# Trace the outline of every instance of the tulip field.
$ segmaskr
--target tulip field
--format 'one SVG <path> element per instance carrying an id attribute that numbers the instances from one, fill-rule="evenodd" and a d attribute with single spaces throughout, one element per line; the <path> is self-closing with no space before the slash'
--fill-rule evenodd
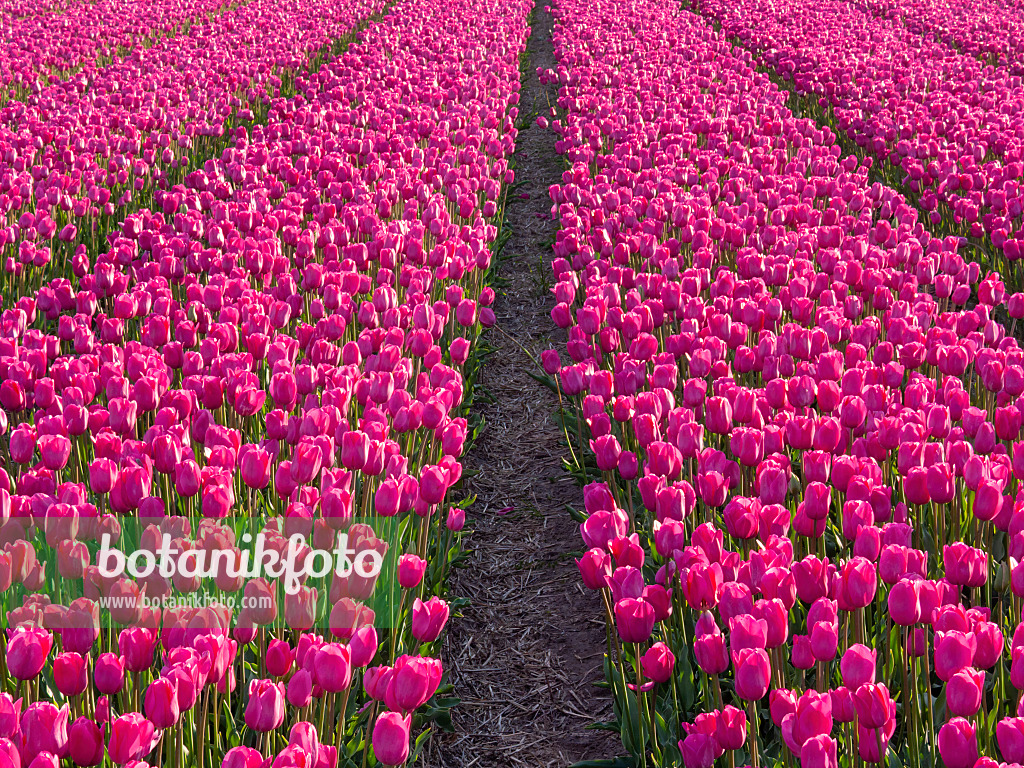
<path id="1" fill-rule="evenodd" d="M 462 496 L 446 498 L 460 479 L 477 333 L 494 321 L 486 275 L 499 229 L 514 137 L 520 53 L 526 43 L 527 4 L 410 0 L 398 13 L 373 0 L 130 4 L 73 2 L 32 14 L 21 4 L 4 8 L 3 101 L 0 107 L 0 191 L 3 305 L 0 309 L 0 541 L 5 632 L 0 642 L 0 766 L 375 766 L 415 761 L 433 724 L 449 717 L 439 639 L 451 612 L 443 593 L 465 518 Z M 331 552 L 344 533 L 351 551 L 383 562 L 383 571 L 311 569 L 289 590 L 278 572 L 253 576 L 241 565 L 253 536 L 282 563 L 298 536 L 300 553 Z M 370 600 L 388 581 L 392 601 Z"/>
<path id="2" fill-rule="evenodd" d="M 1020 75 L 1006 55 L 993 65 L 975 57 L 1001 51 L 950 45 L 932 36 L 985 43 L 969 25 L 979 7 L 896 0 L 891 13 L 838 0 L 704 0 L 690 13 L 664 0 L 619 3 L 560 0 L 554 11 L 560 119 L 556 126 L 567 171 L 550 193 L 560 225 L 553 251 L 554 321 L 568 333 L 564 353 L 546 352 L 545 366 L 566 401 L 567 464 L 586 485 L 578 564 L 582 583 L 602 596 L 608 633 L 605 673 L 615 704 L 615 720 L 601 725 L 618 731 L 633 766 L 992 766 L 1024 763 L 1024 624 L 1020 624 L 1024 577 L 1021 415 L 1024 353 L 1012 332 L 1020 315 L 1021 166 Z M 1020 11 L 992 2 L 988 15 L 1019 26 Z M 789 99 L 815 119 L 793 115 Z"/>
<path id="3" fill-rule="evenodd" d="M 919 35 L 916 25 L 868 13 L 842 0 L 788 0 L 779 6 L 757 0 L 735 4 L 707 0 L 707 13 L 720 23 L 725 34 L 757 54 L 786 87 L 805 97 L 810 111 L 855 146 L 857 153 L 883 162 L 874 169 L 885 183 L 905 193 L 926 215 L 921 220 L 937 234 L 965 237 L 964 255 L 988 269 L 999 271 L 1020 284 L 1024 277 L 1018 262 L 1024 253 L 1024 192 L 1024 128 L 1019 117 L 1024 100 L 1024 65 L 997 53 L 997 48 L 978 48 L 987 38 L 949 13 L 948 32 Z M 996 18 L 1007 20 L 995 35 L 1008 41 L 1014 55 L 1020 56 L 1022 8 L 1011 2 L 992 11 Z M 917 6 L 907 1 L 908 18 L 928 18 L 927 3 Z M 945 279 L 935 281 L 937 295 L 965 290 Z M 954 48 L 933 38 L 951 35 Z"/>
<path id="4" fill-rule="evenodd" d="M 549 396 L 557 453 L 580 504 L 543 513 L 574 519 L 573 539 L 544 538 L 572 573 L 564 587 L 605 641 L 570 652 L 599 662 L 592 712 L 571 711 L 582 732 L 614 734 L 615 751 L 578 767 L 993 768 L 1024 765 L 1024 329 L 1024 43 L 1023 0 L 555 0 L 543 10 L 528 0 L 0 0 L 0 768 L 362 768 L 449 765 L 431 746 L 448 730 L 469 741 L 460 685 L 477 670 L 453 668 L 449 639 L 465 605 L 455 573 L 491 543 L 472 532 L 474 517 L 513 511 L 474 501 L 474 441 L 488 429 L 479 413 L 491 340 L 517 304 L 502 277 L 516 202 L 524 131 L 554 133 L 548 243 L 537 247 L 552 331 L 534 328 L 536 399 Z M 533 67 L 527 42 L 548 22 L 555 67 Z M 507 546 L 531 546 L 509 517 Z M 502 445 L 513 467 L 534 448 Z"/>

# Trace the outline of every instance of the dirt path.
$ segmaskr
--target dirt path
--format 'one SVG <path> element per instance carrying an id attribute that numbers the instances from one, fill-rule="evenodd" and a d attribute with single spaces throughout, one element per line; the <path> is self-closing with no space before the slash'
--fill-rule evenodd
<path id="1" fill-rule="evenodd" d="M 486 360 L 479 383 L 494 400 L 479 407 L 487 423 L 465 464 L 478 472 L 471 485 L 478 498 L 469 513 L 474 531 L 466 546 L 473 550 L 468 567 L 459 570 L 450 593 L 471 599 L 463 617 L 451 625 L 445 660 L 462 703 L 454 710 L 455 735 L 439 737 L 432 765 L 463 768 L 494 766 L 566 766 L 578 760 L 613 757 L 622 749 L 613 733 L 585 729 L 590 722 L 611 718 L 610 698 L 593 684 L 602 679 L 602 653 L 605 635 L 599 598 L 583 590 L 571 552 L 582 550 L 578 529 L 565 510 L 565 504 L 582 507 L 582 492 L 562 470 L 560 433 L 555 421 L 556 397 L 529 376 L 534 366 L 519 344 L 536 357 L 558 330 L 549 317 L 550 243 L 558 225 L 550 219 L 549 185 L 559 182 L 563 165 L 554 150 L 555 133 L 536 126 L 536 114 L 548 114 L 556 99 L 556 87 L 540 85 L 535 69 L 555 67 L 551 39 L 552 18 L 539 3 L 534 14 L 520 108 L 522 126 L 517 143 L 517 181 L 524 182 L 507 203 L 513 233 L 499 268 L 495 309 L 501 331 L 491 331 L 489 341 L 497 351 Z"/>

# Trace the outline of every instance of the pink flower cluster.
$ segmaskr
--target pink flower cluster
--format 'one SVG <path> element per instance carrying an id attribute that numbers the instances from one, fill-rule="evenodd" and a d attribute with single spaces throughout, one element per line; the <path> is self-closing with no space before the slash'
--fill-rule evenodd
<path id="1" fill-rule="evenodd" d="M 758 53 L 763 62 L 797 90 L 830 110 L 828 116 L 835 130 L 847 134 L 865 151 L 893 164 L 892 184 L 902 185 L 928 214 L 929 224 L 949 233 L 976 238 L 990 237 L 993 257 L 1015 263 L 1024 253 L 1024 129 L 1016 116 L 1024 106 L 1024 84 L 1019 73 L 983 64 L 980 60 L 914 33 L 898 21 L 873 17 L 841 0 L 788 0 L 781 6 L 753 0 L 736 5 L 709 0 L 701 6 L 722 24 L 725 34 Z"/>
<path id="2" fill-rule="evenodd" d="M 964 53 L 1007 67 L 1016 75 L 1024 74 L 1024 55 L 1020 49 L 1020 41 L 1024 35 L 1024 23 L 1021 13 L 1024 9 L 1019 2 L 1002 0 L 973 2 L 954 0 L 941 3 L 934 0 L 855 0 L 854 4 L 876 15 L 901 20 L 908 29 L 923 36 L 932 37 Z"/>
<path id="3" fill-rule="evenodd" d="M 209 192 L 226 201 L 233 185 L 245 181 L 202 166 L 230 148 L 231 132 L 263 120 L 272 100 L 293 93 L 295 76 L 311 56 L 323 54 L 329 43 L 347 35 L 360 20 L 382 8 L 383 0 L 341 4 L 333 0 L 254 1 L 196 23 L 185 33 L 118 60 L 91 75 L 84 72 L 51 85 L 24 101 L 8 101 L 0 110 L 0 212 L 6 225 L 0 229 L 0 253 L 3 259 L 2 284 L 20 291 L 54 277 L 81 278 L 89 268 L 90 259 L 106 248 L 128 214 L 143 207 L 155 208 L 154 192 L 182 182 L 190 170 L 210 176 Z M 167 203 L 162 211 L 169 215 L 174 209 Z"/>
<path id="4" fill-rule="evenodd" d="M 77 260 L 71 277 L 48 277 L 33 291 L 22 274 L 0 316 L 0 573 L 9 628 L 0 639 L 0 765 L 203 765 L 333 768 L 340 758 L 363 765 L 403 765 L 414 751 L 410 735 L 430 723 L 415 717 L 428 700 L 444 711 L 437 641 L 450 615 L 442 591 L 466 513 L 450 499 L 467 438 L 465 369 L 480 329 L 495 322 L 485 275 L 498 234 L 516 131 L 520 56 L 527 38 L 528 2 L 411 0 L 366 28 L 345 52 L 303 72 L 300 59 L 345 29 L 346 16 L 333 6 L 253 3 L 211 21 L 211 39 L 174 39 L 148 50 L 157 81 L 182 99 L 149 99 L 151 115 L 111 99 L 136 86 L 134 58 L 103 102 L 91 90 L 88 121 L 102 135 L 105 115 L 135 115 L 182 128 L 219 119 L 187 101 L 207 86 L 232 109 L 274 79 L 274 57 L 295 62 L 295 97 L 267 99 L 266 120 L 230 132 L 227 148 L 153 195 L 154 209 L 126 206 L 97 258 Z M 326 549 L 340 530 L 378 551 L 397 550 L 395 623 L 383 626 L 368 605 L 373 580 L 335 577 L 322 593 L 307 586 L 282 599 L 278 583 L 216 575 L 216 591 L 246 598 L 237 615 L 222 606 L 152 609 L 142 599 L 200 588 L 190 575 L 107 578 L 98 568 L 97 540 L 106 534 L 117 543 L 128 518 L 141 521 L 142 541 L 121 543 L 151 553 L 165 533 L 176 551 L 238 550 L 233 518 L 254 517 L 277 549 L 296 531 Z M 9 149 L 25 201 L 49 179 L 40 157 L 65 162 L 67 151 L 36 125 L 35 143 Z M 79 584 L 83 594 L 66 606 L 60 599 Z M 96 138 L 88 139 L 90 157 L 104 159 Z"/>
<path id="5" fill-rule="evenodd" d="M 154 4 L 131 3 L 124 0 L 104 0 L 100 2 L 71 2 L 66 8 L 54 7 L 51 13 L 17 11 L 0 17 L 0 96 L 21 98 L 39 91 L 45 82 L 55 78 L 62 79 L 80 72 L 93 73 L 97 66 L 133 52 L 136 47 L 151 45 L 161 36 L 174 35 L 184 26 L 220 10 L 227 4 L 222 0 L 176 0 Z"/>
<path id="6" fill-rule="evenodd" d="M 0 19 L 7 21 L 30 17 L 32 16 L 59 13 L 77 5 L 81 0 L 42 0 L 38 2 L 31 0 L 5 0 L 0 3 Z"/>
<path id="7" fill-rule="evenodd" d="M 594 480 L 585 487 L 580 572 L 585 586 L 601 593 L 610 634 L 607 665 L 623 742 L 639 763 L 707 768 L 726 751 L 741 762 L 836 768 L 842 753 L 876 764 L 893 755 L 905 765 L 990 766 L 1023 760 L 1024 627 L 1020 607 L 1024 589 L 1024 441 L 1024 350 L 994 317 L 997 310 L 1024 315 L 1024 299 L 958 253 L 958 239 L 933 237 L 901 194 L 869 180 L 866 165 L 843 155 L 831 130 L 791 115 L 784 96 L 743 49 L 731 47 L 723 33 L 667 0 L 559 0 L 554 38 L 559 69 L 540 74 L 560 85 L 557 147 L 570 166 L 550 192 L 560 227 L 554 246 L 554 321 L 567 331 L 567 363 L 551 350 L 542 361 L 577 414 L 573 454 Z M 742 3 L 722 14 L 759 36 L 806 22 L 798 11 L 779 19 Z M 808 11 L 803 47 L 823 39 L 807 31 L 818 22 L 826 37 L 841 30 Z M 821 88 L 845 82 L 822 75 Z"/>

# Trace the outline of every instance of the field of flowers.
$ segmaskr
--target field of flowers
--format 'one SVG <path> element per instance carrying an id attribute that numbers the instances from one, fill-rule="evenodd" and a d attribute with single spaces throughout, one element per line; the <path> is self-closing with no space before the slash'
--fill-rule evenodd
<path id="1" fill-rule="evenodd" d="M 551 350 L 544 363 L 565 398 L 573 469 L 587 483 L 580 531 L 586 551 L 577 561 L 584 586 L 602 593 L 609 632 L 606 673 L 616 704 L 614 722 L 634 765 L 901 765 L 990 766 L 1024 761 L 1019 689 L 1024 688 L 1022 501 L 1015 495 L 1024 470 L 1021 416 L 1024 352 L 996 317 L 1022 314 L 1024 295 L 1009 294 L 999 274 L 981 269 L 961 238 L 931 234 L 941 216 L 925 216 L 898 191 L 869 179 L 870 157 L 845 156 L 832 128 L 790 113 L 787 94 L 731 36 L 763 54 L 763 63 L 834 108 L 834 121 L 871 152 L 920 170 L 931 156 L 962 172 L 958 188 L 944 170 L 910 190 L 927 212 L 937 198 L 972 210 L 989 232 L 1019 233 L 1019 198 L 1002 193 L 1020 174 L 1013 104 L 1020 78 L 980 63 L 840 2 L 704 4 L 722 28 L 665 0 L 620 3 L 559 1 L 556 40 L 560 147 L 569 168 L 550 194 L 561 226 L 553 251 L 554 320 L 569 333 L 563 361 Z M 996 189 L 1002 218 L 977 215 L 981 202 L 994 210 Z M 935 138 L 934 121 L 948 121 L 944 137 Z"/>
<path id="2" fill-rule="evenodd" d="M 1024 126 L 1018 116 L 1024 103 L 1023 69 L 1015 63 L 990 64 L 978 49 L 958 49 L 919 32 L 920 26 L 902 18 L 878 17 L 842 0 L 786 0 L 780 4 L 754 0 L 737 4 L 708 0 L 701 7 L 721 24 L 724 34 L 760 56 L 759 61 L 786 87 L 805 98 L 804 109 L 852 143 L 858 154 L 882 161 L 875 169 L 881 181 L 909 196 L 927 215 L 925 223 L 937 233 L 967 238 L 970 257 L 987 268 L 1002 271 L 1017 288 L 1024 287 L 1019 261 L 1024 252 Z M 1010 23 L 1021 24 L 1021 8 L 1009 2 L 993 12 Z M 946 12 L 958 41 L 985 39 L 956 25 L 954 13 Z M 921 9 L 907 2 L 896 7 Z"/>
<path id="3" fill-rule="evenodd" d="M 1024 312 L 1024 129 L 1020 0 L 736 0 L 557 0 L 551 5 L 554 66 L 537 70 L 557 102 L 521 104 L 537 10 L 529 0 L 55 0 L 0 3 L 0 767 L 366 768 L 438 763 L 430 738 L 460 724 L 445 635 L 466 601 L 451 589 L 453 570 L 466 560 L 466 509 L 478 512 L 464 462 L 482 425 L 475 407 L 497 306 L 523 129 L 553 131 L 561 178 L 549 188 L 554 237 L 543 257 L 556 336 L 538 357 L 536 377 L 556 394 L 566 473 L 580 485 L 577 539 L 544 543 L 577 563 L 566 599 L 590 591 L 606 644 L 572 652 L 598 661 L 612 716 L 590 727 L 615 734 L 626 755 L 577 764 L 613 768 L 745 766 L 991 768 L 1024 764 L 1024 350 L 1015 335 Z M 512 463 L 531 446 L 507 446 Z"/>
<path id="4" fill-rule="evenodd" d="M 902 20 L 914 32 L 946 43 L 957 51 L 984 58 L 988 63 L 1012 66 L 1014 74 L 1024 74 L 1021 64 L 1024 53 L 1020 49 L 1019 42 L 1024 31 L 1024 21 L 1020 14 L 1024 7 L 1018 0 L 1007 0 L 1003 2 L 967 2 L 960 0 L 944 4 L 931 0 L 918 0 L 910 2 L 901 2 L 897 0 L 855 0 L 854 4 L 873 15 Z"/>
<path id="5" fill-rule="evenodd" d="M 443 595 L 466 512 L 448 490 L 460 482 L 477 332 L 494 321 L 485 276 L 497 241 L 514 140 L 519 64 L 527 33 L 527 3 L 403 1 L 402 10 L 381 15 L 383 3 L 255 1 L 227 6 L 125 6 L 140 13 L 106 36 L 90 35 L 75 64 L 51 73 L 53 57 L 67 63 L 66 38 L 27 37 L 18 73 L 49 69 L 0 108 L 3 304 L 0 319 L 0 516 L 0 580 L 6 631 L 0 641 L 0 766 L 400 766 L 421 750 L 430 724 L 448 717 L 438 640 L 451 611 Z M 254 534 L 282 558 L 300 534 L 300 551 L 333 550 L 342 532 L 353 549 L 381 556 L 386 571 L 304 574 L 294 591 L 272 574 L 245 579 L 239 563 Z M 105 565 L 100 543 L 112 541 L 139 566 L 167 549 L 178 570 L 120 573 Z M 104 26 L 105 5 L 72 4 L 64 21 Z M 176 14 L 190 21 L 164 38 L 139 45 L 137 29 L 164 30 Z M 52 28 L 52 18 L 11 14 L 4 23 Z M 215 551 L 227 557 L 205 574 L 195 564 Z M 160 604 L 160 598 L 199 596 L 218 600 Z M 392 601 L 372 598 L 386 579 Z"/>

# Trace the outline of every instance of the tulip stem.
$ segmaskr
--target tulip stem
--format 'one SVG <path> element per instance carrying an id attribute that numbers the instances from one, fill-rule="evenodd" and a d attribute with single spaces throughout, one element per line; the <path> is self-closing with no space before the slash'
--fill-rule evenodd
<path id="1" fill-rule="evenodd" d="M 760 763 L 759 757 L 757 703 L 752 700 L 747 703 L 748 714 L 751 725 L 749 739 L 750 737 L 750 746 L 751 762 L 752 768 L 759 768 Z"/>
<path id="2" fill-rule="evenodd" d="M 210 697 L 210 693 L 207 689 L 203 694 L 203 701 L 201 710 L 200 721 L 198 725 L 198 743 L 195 750 L 199 768 L 203 768 L 205 761 L 205 748 L 207 724 L 207 717 Z"/>
<path id="3" fill-rule="evenodd" d="M 338 754 L 341 754 L 341 750 L 343 738 L 346 732 L 346 716 L 349 697 L 351 690 L 351 684 L 345 691 L 342 698 L 340 710 L 335 725 L 336 734 L 335 735 L 335 744 Z"/>
<path id="4" fill-rule="evenodd" d="M 220 745 L 220 711 L 221 707 L 219 692 L 215 691 L 211 692 L 214 699 L 214 743 L 215 751 Z M 225 684 L 229 681 L 225 678 Z"/>
<path id="5" fill-rule="evenodd" d="M 615 620 L 610 598 L 609 589 L 606 587 L 601 589 L 601 592 L 605 608 L 608 625 L 610 629 L 610 640 L 614 642 L 615 654 L 612 661 L 617 660 L 621 667 L 622 650 L 619 644 L 617 635 L 614 634 Z"/>
<path id="6" fill-rule="evenodd" d="M 913 690 L 908 681 L 913 678 L 913 670 L 909 669 L 908 677 L 908 668 L 913 662 L 909 649 L 909 635 L 912 630 L 908 627 L 905 632 L 901 629 L 898 634 L 901 639 L 906 638 L 896 650 L 896 666 L 902 669 L 902 690 L 904 709 L 907 719 L 907 740 L 912 764 L 919 764 L 916 747 L 917 743 L 916 712 L 913 700 Z M 899 663 L 905 653 L 906 663 Z"/>
<path id="7" fill-rule="evenodd" d="M 368 754 L 371 744 L 371 737 L 372 727 L 375 722 L 376 717 L 377 701 L 372 700 L 369 712 L 364 739 L 364 745 L 361 763 L 361 768 L 366 768 Z"/>
<path id="8" fill-rule="evenodd" d="M 621 650 L 618 654 L 617 665 L 620 678 L 622 682 L 622 692 L 624 699 L 629 696 L 629 684 L 625 672 L 623 660 L 624 655 Z M 641 743 L 641 753 L 646 765 L 646 749 L 643 742 L 642 735 L 642 717 L 638 717 L 638 723 L 641 733 L 637 736 Z M 625 717 L 623 725 L 631 727 L 632 723 L 625 724 Z M 614 679 L 613 681 L 613 690 L 614 688 Z"/>
<path id="9" fill-rule="evenodd" d="M 562 399 L 562 393 L 559 381 L 557 376 L 553 376 L 559 401 L 559 406 L 562 416 L 560 420 L 562 424 L 562 430 L 565 436 L 567 445 L 571 454 L 574 465 L 580 467 L 582 466 L 582 462 L 577 457 L 565 423 L 565 405 Z"/>
<path id="10" fill-rule="evenodd" d="M 641 648 L 640 643 L 635 643 L 633 648 L 634 656 L 634 664 L 638 718 L 640 730 L 640 741 L 644 765 L 646 766 L 647 750 L 647 739 L 644 733 L 644 720 L 649 719 L 652 744 L 656 744 L 656 738 L 653 732 L 653 722 L 650 718 L 647 705 L 647 698 L 642 689 L 643 683 L 643 676 L 640 662 L 641 654 Z"/>
<path id="11" fill-rule="evenodd" d="M 931 675 L 929 655 L 926 648 L 923 656 L 925 669 L 924 682 L 928 713 L 929 727 L 930 747 L 932 758 L 932 766 L 937 765 L 934 714 L 934 707 L 931 692 Z"/>

